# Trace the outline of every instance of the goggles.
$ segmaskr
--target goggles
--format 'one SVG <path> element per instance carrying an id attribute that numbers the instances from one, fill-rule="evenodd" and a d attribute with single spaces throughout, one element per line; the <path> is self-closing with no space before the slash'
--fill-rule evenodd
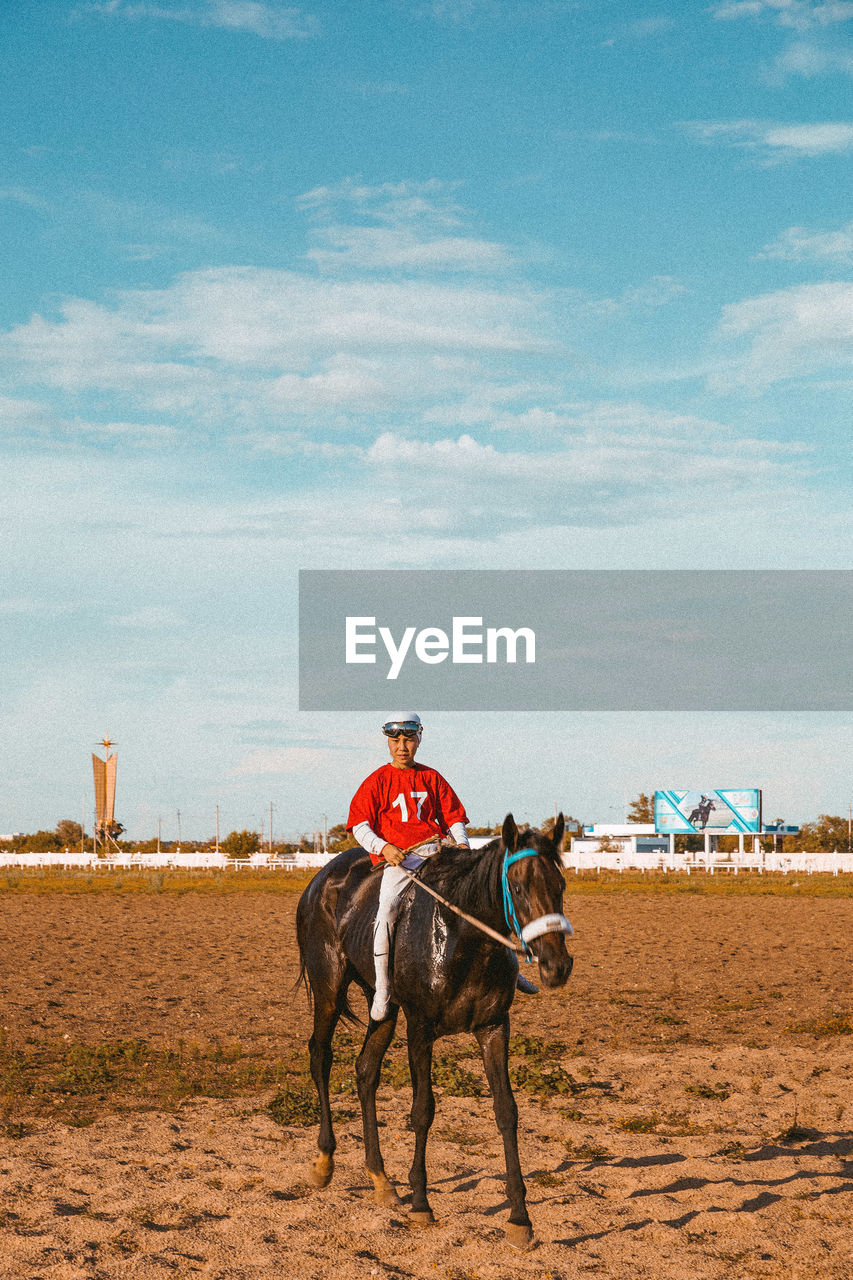
<path id="1" fill-rule="evenodd" d="M 417 738 L 421 732 L 422 726 L 412 721 L 399 722 L 393 721 L 387 723 L 382 726 L 382 730 L 385 735 L 390 738 L 394 738 L 402 736 L 408 739 Z"/>

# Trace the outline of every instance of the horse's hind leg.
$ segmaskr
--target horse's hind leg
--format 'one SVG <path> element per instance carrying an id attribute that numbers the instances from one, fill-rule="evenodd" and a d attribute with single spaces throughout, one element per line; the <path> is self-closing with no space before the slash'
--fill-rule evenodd
<path id="1" fill-rule="evenodd" d="M 386 1019 L 377 1023 L 371 1019 L 362 1049 L 356 1063 L 357 1084 L 362 1113 L 365 1147 L 365 1166 L 374 1188 L 374 1195 L 377 1203 L 391 1206 L 399 1203 L 399 1198 L 393 1185 L 386 1175 L 379 1142 L 376 1108 L 376 1094 L 383 1059 L 394 1033 L 397 1015 L 393 1009 Z"/>
<path id="2" fill-rule="evenodd" d="M 409 1015 L 407 1019 L 407 1036 L 409 1061 L 413 1093 L 411 1121 L 415 1134 L 415 1148 L 409 1179 L 413 1193 L 410 1218 L 417 1224 L 428 1224 L 434 1222 L 434 1218 L 427 1196 L 426 1148 L 429 1131 L 435 1114 L 435 1104 L 431 1076 L 432 1059 L 434 1038 L 427 1024 Z"/>
<path id="3" fill-rule="evenodd" d="M 533 1240 L 533 1232 L 526 1206 L 526 1191 L 521 1171 L 517 1140 L 518 1111 L 509 1081 L 508 1058 L 509 1018 L 505 1018 L 500 1024 L 479 1029 L 475 1033 L 480 1046 L 488 1082 L 491 1090 L 496 1121 L 503 1140 L 506 1166 L 506 1191 L 510 1206 L 510 1215 L 504 1232 L 510 1244 L 519 1249 L 529 1248 Z"/>
<path id="4" fill-rule="evenodd" d="M 345 999 L 347 985 L 342 980 L 337 991 L 319 995 L 315 990 L 314 1015 L 314 1030 L 309 1042 L 310 1070 L 318 1095 L 320 1123 L 318 1138 L 318 1156 L 311 1167 L 311 1182 L 318 1187 L 326 1187 L 331 1180 L 334 1170 L 334 1153 L 336 1146 L 332 1123 L 329 1095 L 329 1079 L 333 1057 L 332 1050 L 332 1039 Z"/>

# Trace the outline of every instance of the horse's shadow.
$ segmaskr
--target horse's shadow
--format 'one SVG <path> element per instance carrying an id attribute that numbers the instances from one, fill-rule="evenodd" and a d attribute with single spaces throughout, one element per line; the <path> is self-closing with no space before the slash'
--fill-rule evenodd
<path id="1" fill-rule="evenodd" d="M 816 1135 L 818 1140 L 807 1143 L 782 1144 L 778 1140 L 744 1154 L 739 1163 L 747 1164 L 793 1156 L 840 1159 L 842 1169 L 829 1171 L 809 1166 L 778 1178 L 741 1178 L 735 1172 L 719 1178 L 686 1176 L 661 1185 L 637 1189 L 627 1195 L 627 1200 L 639 1200 L 654 1196 L 673 1196 L 680 1192 L 727 1186 L 755 1191 L 737 1205 L 729 1206 L 713 1203 L 698 1209 L 693 1208 L 675 1218 L 659 1219 L 662 1225 L 678 1228 L 684 1227 L 702 1213 L 756 1213 L 784 1199 L 784 1189 L 793 1187 L 806 1180 L 833 1180 L 831 1184 L 810 1192 L 810 1199 L 816 1199 L 853 1191 L 853 1162 L 845 1159 L 853 1154 L 853 1138 L 845 1134 Z M 570 1247 L 624 1232 L 639 1230 L 657 1219 L 648 1218 L 599 1231 L 557 1240 L 553 1243 Z M 651 1155 L 612 1162 L 613 1167 L 640 1167 L 684 1162 L 688 1157 L 674 1153 L 662 1156 Z"/>

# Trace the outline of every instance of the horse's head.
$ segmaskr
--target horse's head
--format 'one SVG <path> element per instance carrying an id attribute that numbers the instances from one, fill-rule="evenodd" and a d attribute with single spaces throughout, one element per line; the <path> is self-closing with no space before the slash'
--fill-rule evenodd
<path id="1" fill-rule="evenodd" d="M 553 988 L 564 985 L 572 972 L 573 960 L 566 950 L 565 936 L 573 931 L 563 912 L 564 881 L 561 867 L 560 856 L 565 817 L 560 813 L 550 835 L 530 828 L 520 833 L 511 813 L 505 817 L 500 840 L 505 851 L 503 881 L 507 921 L 537 958 L 543 985 Z"/>

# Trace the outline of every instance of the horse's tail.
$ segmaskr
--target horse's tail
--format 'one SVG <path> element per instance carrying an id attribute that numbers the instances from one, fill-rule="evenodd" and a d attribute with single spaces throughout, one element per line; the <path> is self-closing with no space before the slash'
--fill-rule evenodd
<path id="1" fill-rule="evenodd" d="M 313 993 L 307 975 L 307 967 L 305 958 L 300 944 L 300 967 L 298 976 L 291 991 L 295 994 L 302 985 L 304 987 L 309 1008 L 309 1011 L 313 1009 Z"/>
<path id="2" fill-rule="evenodd" d="M 313 993 L 308 973 L 305 941 L 304 894 L 298 903 L 296 917 L 296 934 L 300 965 L 298 975 L 291 990 L 294 996 L 300 987 L 304 987 L 308 1004 L 309 1010 L 313 1010 Z"/>
<path id="3" fill-rule="evenodd" d="M 313 992 L 308 974 L 306 951 L 303 939 L 302 901 L 301 899 L 297 909 L 296 932 L 300 965 L 298 975 L 292 989 L 294 996 L 300 987 L 304 987 L 309 1008 L 309 1011 L 313 1011 Z"/>

